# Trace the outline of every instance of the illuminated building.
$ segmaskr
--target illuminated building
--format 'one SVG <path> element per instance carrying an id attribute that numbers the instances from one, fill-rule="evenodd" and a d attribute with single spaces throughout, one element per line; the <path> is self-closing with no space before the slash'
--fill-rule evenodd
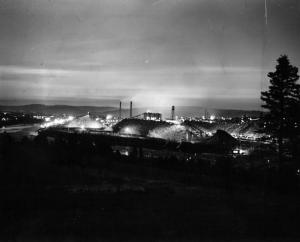
<path id="1" fill-rule="evenodd" d="M 162 115 L 159 113 L 155 113 L 147 112 L 143 114 L 145 120 L 149 120 L 160 121 L 162 119 Z"/>

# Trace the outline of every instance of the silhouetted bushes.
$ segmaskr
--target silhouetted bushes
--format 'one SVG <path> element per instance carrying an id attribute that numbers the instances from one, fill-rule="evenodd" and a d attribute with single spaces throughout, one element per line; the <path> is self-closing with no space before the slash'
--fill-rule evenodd
<path id="1" fill-rule="evenodd" d="M 209 158 L 195 156 L 191 155 L 183 159 L 172 155 L 164 158 L 159 158 L 143 157 L 141 148 L 134 148 L 128 157 L 120 155 L 118 152 L 114 153 L 108 143 L 91 139 L 87 136 L 76 134 L 66 137 L 58 137 L 53 141 L 49 142 L 46 137 L 38 136 L 34 142 L 24 138 L 19 142 L 14 141 L 7 133 L 0 136 L 1 152 L 1 185 L 12 184 L 21 186 L 26 184 L 33 185 L 43 185 L 64 184 L 88 182 L 96 182 L 98 175 L 90 176 L 84 172 L 88 169 L 93 169 L 97 174 L 101 174 L 105 170 L 115 169 L 120 163 L 129 164 L 133 164 L 132 169 L 139 166 L 143 166 L 147 169 L 155 168 L 163 170 L 166 175 L 170 172 L 175 172 L 184 174 L 188 176 L 198 177 L 202 181 L 204 176 L 216 179 L 221 179 L 221 185 L 239 184 L 247 187 L 254 186 L 269 189 L 284 191 L 291 191 L 298 188 L 299 180 L 299 174 L 294 162 L 288 162 L 280 173 L 278 170 L 276 160 L 266 159 L 258 155 L 242 156 L 236 158 L 226 155 L 213 155 Z"/>

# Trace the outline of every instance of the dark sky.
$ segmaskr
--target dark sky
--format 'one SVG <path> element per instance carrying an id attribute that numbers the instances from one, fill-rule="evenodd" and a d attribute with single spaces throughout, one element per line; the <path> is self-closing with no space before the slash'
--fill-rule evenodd
<path id="1" fill-rule="evenodd" d="M 267 0 L 267 13 L 264 0 L 61 0 L 0 0 L 0 98 L 2 102 L 12 100 L 21 102 L 51 102 L 55 103 L 105 105 L 116 104 L 119 99 L 124 101 L 133 100 L 137 106 L 151 106 L 192 105 L 251 109 L 260 107 L 259 99 L 261 87 L 266 88 L 268 84 L 266 73 L 274 69 L 279 54 L 287 54 L 294 65 L 300 67 L 300 0 Z"/>

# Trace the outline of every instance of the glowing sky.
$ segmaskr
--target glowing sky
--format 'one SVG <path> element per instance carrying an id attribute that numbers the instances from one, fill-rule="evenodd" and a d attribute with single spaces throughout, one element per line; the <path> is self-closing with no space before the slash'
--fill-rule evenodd
<path id="1" fill-rule="evenodd" d="M 14 101 L 22 103 L 33 102 L 102 105 L 116 105 L 119 99 L 124 101 L 133 100 L 135 105 L 144 106 L 197 105 L 201 106 L 230 107 L 234 104 L 234 108 L 258 108 L 261 85 L 265 88 L 268 84 L 266 73 L 274 69 L 275 61 L 281 54 L 288 54 L 293 65 L 300 66 L 300 0 L 267 0 L 268 20 L 266 25 L 264 0 L 74 0 L 0 0 L 0 102 Z"/>

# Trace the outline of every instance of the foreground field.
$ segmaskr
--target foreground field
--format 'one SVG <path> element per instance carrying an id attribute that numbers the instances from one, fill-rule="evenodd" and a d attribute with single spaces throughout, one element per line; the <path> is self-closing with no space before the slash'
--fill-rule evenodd
<path id="1" fill-rule="evenodd" d="M 118 157 L 104 147 L 96 153 L 89 150 L 89 148 L 76 149 L 63 146 L 38 144 L 27 140 L 22 143 L 9 143 L 6 139 L 5 148 L 1 153 L 1 181 L 0 240 L 28 241 L 87 241 L 91 240 L 112 241 L 174 241 L 255 240 L 297 241 L 300 237 L 298 226 L 300 221 L 300 199 L 296 190 L 283 194 L 257 186 L 230 183 L 222 176 L 211 176 L 187 169 L 182 165 L 162 167 L 154 162 Z"/>
<path id="2" fill-rule="evenodd" d="M 101 239 L 118 241 L 123 240 L 166 240 L 231 239 L 264 239 L 268 238 L 295 239 L 299 237 L 299 201 L 293 196 L 275 196 L 271 194 L 264 195 L 253 191 L 246 191 L 237 189 L 230 191 L 214 187 L 191 186 L 181 183 L 164 180 L 150 180 L 123 178 L 123 175 L 107 174 L 105 179 L 96 184 L 38 187 L 23 187 L 18 189 L 7 187 L 1 189 L 2 198 L 1 223 L 1 239 L 26 240 L 38 239 L 71 240 L 75 239 L 79 241 Z"/>

